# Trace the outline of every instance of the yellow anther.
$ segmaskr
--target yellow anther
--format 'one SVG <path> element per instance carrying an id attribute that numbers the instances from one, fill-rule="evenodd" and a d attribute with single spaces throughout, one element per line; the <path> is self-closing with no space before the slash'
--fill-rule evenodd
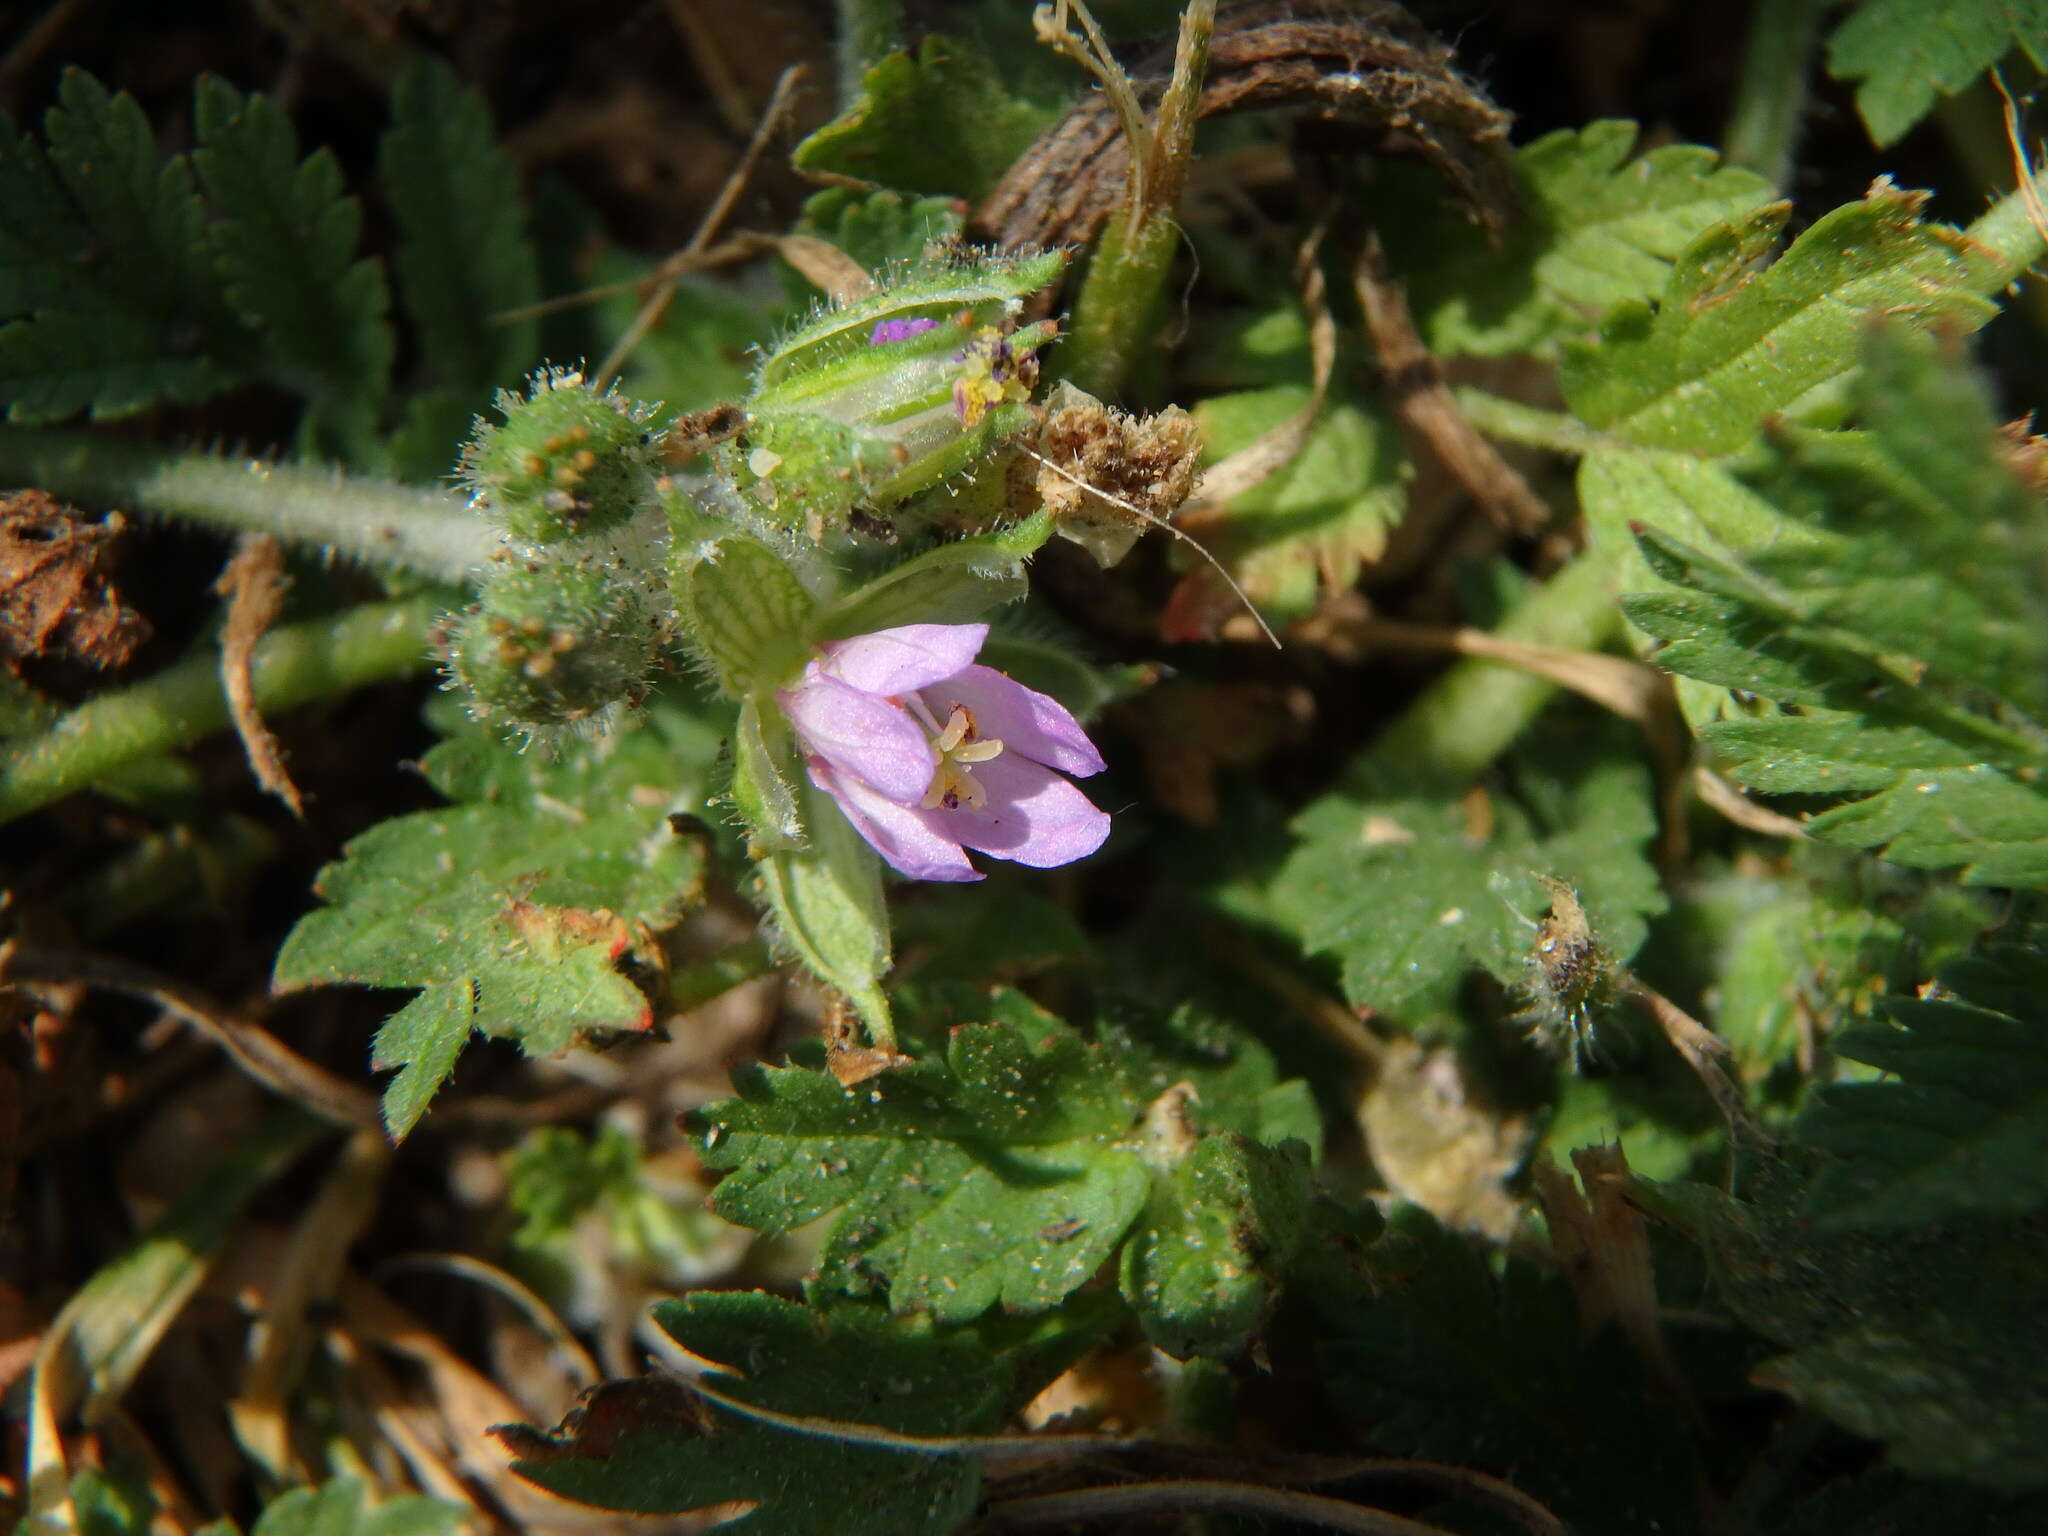
<path id="1" fill-rule="evenodd" d="M 974 718 L 966 708 L 955 706 L 944 727 L 932 740 L 938 756 L 937 766 L 921 804 L 925 809 L 958 809 L 963 803 L 971 810 L 982 810 L 986 804 L 986 792 L 968 770 L 969 765 L 998 757 L 1004 749 L 1000 739 L 976 739 Z"/>

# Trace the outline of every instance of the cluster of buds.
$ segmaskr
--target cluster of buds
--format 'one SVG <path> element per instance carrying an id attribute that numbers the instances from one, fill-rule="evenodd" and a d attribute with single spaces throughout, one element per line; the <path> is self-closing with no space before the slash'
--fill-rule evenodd
<path id="1" fill-rule="evenodd" d="M 525 397 L 500 394 L 501 425 L 482 428 L 463 456 L 462 471 L 475 507 L 495 524 L 500 544 L 480 581 L 477 601 L 445 627 L 448 663 L 478 719 L 532 735 L 585 724 L 644 696 L 673 624 L 659 581 L 659 525 L 651 494 L 652 456 L 645 440 L 647 412 L 613 391 L 596 391 L 574 370 L 550 370 L 535 376 Z"/>

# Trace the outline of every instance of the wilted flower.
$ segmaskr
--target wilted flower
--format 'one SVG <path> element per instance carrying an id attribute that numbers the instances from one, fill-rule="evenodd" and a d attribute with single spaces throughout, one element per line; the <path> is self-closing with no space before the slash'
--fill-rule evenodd
<path id="1" fill-rule="evenodd" d="M 1105 764 L 1073 715 L 1059 703 L 974 660 L 987 637 L 987 624 L 900 626 L 824 645 L 796 685 L 777 696 L 800 739 L 812 781 L 833 798 L 859 832 L 893 868 L 913 878 L 964 882 L 982 878 L 965 856 L 969 848 L 1034 867 L 1061 866 L 1094 852 L 1108 835 L 1109 818 L 1061 775 L 1094 775 Z"/>

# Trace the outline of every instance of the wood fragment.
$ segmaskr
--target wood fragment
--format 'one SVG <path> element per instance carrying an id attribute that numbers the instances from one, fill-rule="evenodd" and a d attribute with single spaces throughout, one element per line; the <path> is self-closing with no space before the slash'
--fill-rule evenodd
<path id="1" fill-rule="evenodd" d="M 375 1214 L 393 1148 L 381 1128 L 363 1127 L 346 1140 L 314 1199 L 299 1213 L 266 1290 L 262 1310 L 251 1331 L 247 1360 L 235 1399 L 226 1404 L 237 1438 L 247 1453 L 275 1479 L 288 1482 L 299 1472 L 292 1460 L 290 1398 L 318 1340 L 312 1317 L 332 1302 L 352 1246 Z"/>
<path id="2" fill-rule="evenodd" d="M 1589 1333 L 1610 1322 L 1620 1328 L 1658 1395 L 1697 1421 L 1698 1408 L 1661 1334 L 1654 1271 L 1643 1216 L 1625 1196 L 1632 1174 L 1620 1144 L 1576 1149 L 1570 1154 L 1585 1194 L 1552 1162 L 1545 1158 L 1534 1167 L 1537 1196 L 1549 1227 L 1554 1253 L 1574 1292 L 1582 1330 Z"/>
<path id="3" fill-rule="evenodd" d="M 1701 801 L 1737 826 L 1764 835 L 1804 841 L 1810 837 L 1802 823 L 1751 800 L 1719 773 L 1703 764 L 1695 768 L 1692 778 L 1693 785 Z"/>
<path id="4" fill-rule="evenodd" d="M 1740 1087 L 1729 1074 L 1724 1064 L 1731 1048 L 1707 1027 L 1661 993 L 1631 974 L 1623 973 L 1622 988 L 1644 1006 L 1669 1041 L 1715 1101 L 1729 1127 L 1732 1146 L 1757 1137 L 1756 1129 L 1748 1114 Z"/>
<path id="5" fill-rule="evenodd" d="M 1451 64 L 1451 52 L 1402 7 L 1386 0 L 1274 0 L 1219 12 L 1210 42 L 1206 75 L 1196 114 L 1202 120 L 1248 111 L 1294 108 L 1346 132 L 1364 153 L 1417 155 L 1438 172 L 1480 225 L 1497 236 L 1516 210 L 1514 171 L 1506 135 L 1511 118 Z M 970 230 L 1009 249 L 1091 245 L 1105 220 L 1124 202 L 1131 174 L 1131 147 L 1112 96 L 1101 92 L 1082 101 L 1020 157 L 970 220 Z M 1167 55 L 1152 59 L 1133 85 L 1140 104 L 1153 107 L 1168 88 Z"/>
<path id="6" fill-rule="evenodd" d="M 260 534 L 244 535 L 214 589 L 229 602 L 221 646 L 221 672 L 231 720 L 259 786 L 283 800 L 295 817 L 304 820 L 304 803 L 286 768 L 279 743 L 262 718 L 255 699 L 253 659 L 256 646 L 278 617 L 291 582 L 284 572 L 282 546 L 276 538 Z"/>
<path id="7" fill-rule="evenodd" d="M 1378 357 L 1385 392 L 1404 429 L 1430 449 L 1494 522 L 1519 534 L 1532 534 L 1551 520 L 1552 511 L 1502 455 L 1469 421 L 1447 386 L 1441 365 L 1424 345 L 1406 301 L 1404 285 L 1394 276 L 1378 234 L 1368 229 L 1353 271 L 1353 280 L 1368 335 Z"/>

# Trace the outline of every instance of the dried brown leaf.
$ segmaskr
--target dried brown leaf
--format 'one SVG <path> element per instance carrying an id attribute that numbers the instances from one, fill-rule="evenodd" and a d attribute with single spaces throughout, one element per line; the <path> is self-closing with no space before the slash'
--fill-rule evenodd
<path id="1" fill-rule="evenodd" d="M 253 659 L 256 646 L 278 617 L 291 582 L 284 572 L 282 545 L 271 536 L 245 535 L 216 584 L 215 590 L 229 601 L 221 653 L 222 680 L 233 724 L 259 786 L 283 800 L 297 818 L 304 819 L 303 799 L 287 772 L 280 745 L 259 712 L 255 698 Z"/>
<path id="2" fill-rule="evenodd" d="M 127 522 L 117 511 L 96 524 L 39 490 L 24 490 L 0 495 L 0 662 L 15 671 L 22 660 L 54 655 L 104 669 L 125 663 L 151 631 L 147 620 L 124 604 L 110 581 L 109 566 L 114 547 Z"/>

